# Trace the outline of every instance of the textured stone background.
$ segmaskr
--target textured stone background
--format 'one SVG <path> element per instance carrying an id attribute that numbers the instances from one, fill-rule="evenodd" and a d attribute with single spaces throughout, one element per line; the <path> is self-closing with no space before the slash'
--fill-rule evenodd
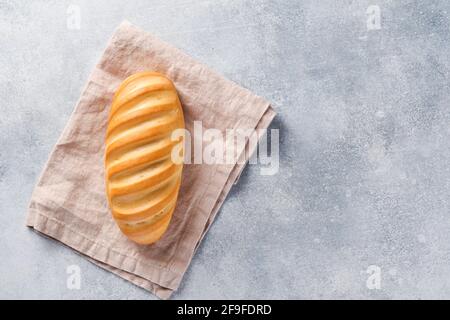
<path id="1" fill-rule="evenodd" d="M 281 161 L 279 174 L 271 177 L 261 176 L 258 166 L 248 167 L 238 185 L 234 188 L 194 260 L 175 298 L 450 298 L 450 101 L 449 80 L 450 44 L 449 1 L 400 0 L 396 1 L 237 0 L 93 1 L 34 1 L 0 0 L 0 298 L 132 298 L 153 299 L 152 295 L 91 264 L 67 248 L 35 234 L 24 226 L 27 206 L 34 184 L 51 150 L 69 117 L 83 86 L 113 31 L 122 20 L 126 19 L 164 39 L 233 80 L 272 101 L 279 115 L 273 126 L 281 130 Z M 80 265 L 82 272 L 82 290 L 67 290 L 66 285 L 66 266 Z M 366 10 L 370 5 L 378 5 L 381 11 L 381 30 L 368 30 Z M 381 290 L 370 290 L 366 287 L 367 268 L 372 265 L 381 268 Z M 71 4 L 81 9 L 81 29 L 67 29 L 68 8 Z"/>

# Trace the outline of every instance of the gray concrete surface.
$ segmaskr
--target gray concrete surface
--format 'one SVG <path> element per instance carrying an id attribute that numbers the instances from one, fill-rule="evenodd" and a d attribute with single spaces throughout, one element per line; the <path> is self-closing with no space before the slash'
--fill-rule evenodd
<path id="1" fill-rule="evenodd" d="M 34 185 L 51 149 L 61 132 L 88 76 L 116 26 L 125 19 L 159 36 L 233 80 L 272 101 L 279 115 L 272 127 L 281 129 L 281 162 L 279 174 L 271 177 L 260 176 L 258 166 L 248 167 L 238 185 L 234 188 L 194 260 L 175 298 L 261 298 L 402 299 L 450 298 L 450 101 L 449 80 L 450 44 L 449 1 L 400 0 L 396 1 L 235 0 L 95 1 L 37 1 L 0 0 L 0 298 L 155 299 L 152 295 L 91 264 L 64 246 L 35 234 L 24 226 L 27 206 Z M 81 290 L 67 290 L 67 265 L 79 265 L 82 272 Z M 368 28 L 366 11 L 370 5 L 379 5 L 381 17 L 380 30 Z M 67 27 L 71 4 L 81 10 L 80 30 Z M 370 265 L 380 272 L 380 290 L 374 289 L 367 271 Z"/>

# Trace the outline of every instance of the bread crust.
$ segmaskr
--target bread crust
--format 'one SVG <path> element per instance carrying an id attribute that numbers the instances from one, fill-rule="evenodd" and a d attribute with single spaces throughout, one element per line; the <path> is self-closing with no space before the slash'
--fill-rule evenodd
<path id="1" fill-rule="evenodd" d="M 184 149 L 183 137 L 176 141 L 172 140 L 172 131 L 179 129 L 184 129 L 184 119 L 182 107 L 174 84 L 165 76 L 156 72 L 142 72 L 129 77 L 120 85 L 114 97 L 110 111 L 105 143 L 105 174 L 107 198 L 113 216 L 121 231 L 131 240 L 140 244 L 152 244 L 158 241 L 166 231 L 170 223 L 176 204 L 180 187 L 183 165 L 173 159 L 172 153 L 175 147 L 183 153 Z"/>

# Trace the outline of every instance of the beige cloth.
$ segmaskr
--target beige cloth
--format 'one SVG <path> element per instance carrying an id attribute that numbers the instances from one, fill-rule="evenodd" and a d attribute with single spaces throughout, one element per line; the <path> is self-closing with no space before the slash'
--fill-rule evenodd
<path id="1" fill-rule="evenodd" d="M 222 77 L 175 48 L 124 21 L 117 29 L 100 61 L 94 70 L 68 123 L 54 149 L 33 193 L 28 214 L 27 225 L 44 234 L 58 240 L 82 254 L 98 265 L 152 292 L 160 298 L 168 298 L 179 286 L 182 278 L 200 242 L 244 166 L 240 164 L 230 165 L 185 165 L 177 207 L 168 231 L 158 243 L 150 246 L 142 246 L 129 241 L 119 230 L 111 216 L 105 195 L 103 159 L 105 131 L 110 104 L 116 88 L 126 77 L 137 72 L 151 70 L 161 72 L 173 80 L 180 96 L 185 115 L 186 128 L 191 131 L 195 120 L 202 120 L 204 128 L 216 128 L 223 131 L 228 128 L 267 128 L 275 115 L 268 102 Z M 247 144 L 248 151 L 253 152 L 256 146 Z M 247 153 L 242 150 L 241 157 L 246 157 Z"/>

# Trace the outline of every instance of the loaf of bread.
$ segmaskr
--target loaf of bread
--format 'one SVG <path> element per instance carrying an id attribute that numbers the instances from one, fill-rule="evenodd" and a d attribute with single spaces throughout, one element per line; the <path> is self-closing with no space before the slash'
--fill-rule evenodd
<path id="1" fill-rule="evenodd" d="M 176 204 L 181 181 L 183 163 L 174 159 L 176 153 L 181 160 L 183 155 L 183 137 L 174 140 L 172 134 L 176 129 L 184 129 L 184 121 L 183 112 L 177 92 L 172 82 L 162 74 L 151 72 L 144 72 L 129 77 L 119 87 L 114 97 L 109 116 L 106 138 L 105 159 L 105 168 L 107 196 L 113 217 L 124 234 L 131 240 L 140 244 L 152 244 L 159 240 L 168 228 Z"/>

